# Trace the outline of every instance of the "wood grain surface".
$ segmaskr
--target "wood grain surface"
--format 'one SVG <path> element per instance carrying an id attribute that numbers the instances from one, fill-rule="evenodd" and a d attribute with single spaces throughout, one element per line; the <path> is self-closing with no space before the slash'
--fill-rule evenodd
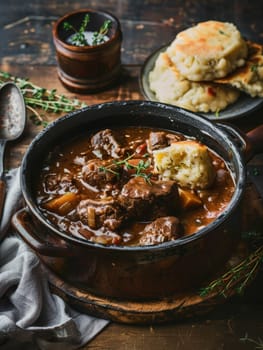
<path id="1" fill-rule="evenodd" d="M 171 0 L 124 0 L 76 1 L 48 0 L 44 1 L 34 0 L 11 0 L 0 2 L 0 70 L 21 77 L 27 78 L 39 86 L 49 89 L 56 89 L 58 93 L 71 98 L 77 98 L 89 105 L 102 102 L 117 100 L 144 99 L 139 88 L 138 78 L 145 59 L 156 49 L 172 40 L 179 31 L 201 21 L 212 19 L 234 22 L 246 38 L 263 43 L 263 2 L 258 0 L 211 0 L 207 1 Z M 206 315 L 162 325 L 143 326 L 112 323 L 87 345 L 82 349 L 125 350 L 232 350 L 255 349 L 256 345 L 248 341 L 243 342 L 239 340 L 247 334 L 253 340 L 263 339 L 263 273 L 262 269 L 244 294 L 235 296 Z M 115 14 L 120 20 L 123 32 L 122 59 L 122 77 L 116 86 L 104 92 L 87 95 L 78 95 L 68 92 L 62 85 L 57 76 L 55 51 L 52 39 L 52 27 L 57 18 L 69 12 L 80 8 L 95 8 L 109 11 Z M 7 145 L 5 161 L 6 170 L 20 165 L 23 155 L 34 136 L 41 131 L 42 127 L 34 125 L 30 119 L 31 110 L 27 110 L 28 119 L 26 131 L 21 139 Z M 245 132 L 262 123 L 263 117 L 263 108 L 247 116 L 231 122 Z M 261 200 L 257 191 L 250 191 L 252 198 L 247 200 L 247 207 L 258 227 L 262 227 L 262 207 L 258 204 Z M 258 155 L 251 160 L 248 165 L 253 170 L 263 165 L 263 155 Z M 42 112 L 46 121 L 54 120 L 62 115 Z M 263 180 L 256 185 L 263 188 Z"/>

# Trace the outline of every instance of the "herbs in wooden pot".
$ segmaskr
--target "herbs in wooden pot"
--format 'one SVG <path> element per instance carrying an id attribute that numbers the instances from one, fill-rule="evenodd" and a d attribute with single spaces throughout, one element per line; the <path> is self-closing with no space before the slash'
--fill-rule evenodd
<path id="1" fill-rule="evenodd" d="M 74 31 L 74 34 L 70 35 L 67 40 L 68 43 L 77 46 L 89 46 L 98 45 L 103 43 L 110 39 L 107 35 L 107 34 L 111 26 L 111 20 L 105 20 L 101 27 L 100 27 L 98 31 L 91 31 L 87 29 L 90 19 L 90 15 L 86 14 L 81 24 L 79 29 L 76 29 L 73 25 L 68 22 L 67 21 L 63 23 L 64 29 Z"/>
<path id="2" fill-rule="evenodd" d="M 58 75 L 63 84 L 71 91 L 83 93 L 99 91 L 109 87 L 119 78 L 121 70 L 121 50 L 122 34 L 119 20 L 113 15 L 107 12 L 84 9 L 67 14 L 59 19 L 55 24 L 53 30 L 53 39 L 56 51 L 58 67 Z"/>

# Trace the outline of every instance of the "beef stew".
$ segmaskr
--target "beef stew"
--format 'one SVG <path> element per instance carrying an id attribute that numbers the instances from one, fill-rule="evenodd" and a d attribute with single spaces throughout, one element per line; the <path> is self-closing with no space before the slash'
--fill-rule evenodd
<path id="1" fill-rule="evenodd" d="M 216 219 L 224 210 L 230 201 L 235 189 L 234 180 L 226 163 L 221 157 L 198 141 L 179 133 L 145 127 L 122 127 L 119 128 L 99 130 L 92 135 L 84 135 L 68 142 L 55 149 L 49 154 L 43 167 L 36 191 L 37 203 L 44 216 L 54 225 L 64 232 L 75 237 L 107 245 L 134 246 L 155 245 L 187 235 L 193 234 Z M 191 162 L 187 165 L 188 158 L 181 160 L 180 168 L 173 162 L 163 170 L 157 160 L 161 156 L 161 162 L 171 155 L 170 150 L 178 146 L 182 147 L 194 146 L 194 150 L 202 149 L 199 160 L 195 153 L 193 156 L 199 172 L 199 181 L 185 182 L 186 177 L 193 177 L 194 170 Z M 204 167 L 199 166 L 205 158 L 207 159 Z M 177 174 L 184 175 L 184 182 Z M 201 182 L 207 175 L 208 181 Z M 203 149 L 207 152 L 204 157 Z"/>

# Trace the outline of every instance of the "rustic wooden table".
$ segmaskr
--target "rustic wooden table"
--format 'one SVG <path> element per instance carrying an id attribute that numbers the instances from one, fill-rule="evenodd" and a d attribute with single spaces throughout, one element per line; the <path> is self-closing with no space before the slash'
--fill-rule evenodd
<path id="1" fill-rule="evenodd" d="M 139 90 L 138 78 L 141 67 L 147 57 L 157 48 L 171 41 L 178 31 L 204 20 L 213 19 L 232 22 L 236 24 L 246 38 L 263 43 L 263 23 L 262 19 L 263 5 L 261 1 L 255 0 L 238 1 L 234 0 L 202 0 L 198 1 L 172 0 L 111 0 L 66 2 L 61 0 L 47 0 L 42 2 L 37 0 L 11 0 L 5 2 L 1 0 L 0 23 L 0 70 L 21 77 L 25 77 L 37 85 L 49 89 L 56 89 L 58 93 L 71 98 L 76 98 L 88 104 L 116 100 L 144 99 Z M 161 325 L 142 326 L 111 323 L 106 329 L 87 345 L 83 349 L 126 350 L 143 349 L 147 350 L 164 349 L 169 350 L 175 349 L 186 350 L 195 348 L 204 350 L 227 349 L 255 349 L 257 345 L 249 341 L 239 341 L 247 334 L 252 339 L 260 343 L 261 337 L 261 349 L 263 349 L 263 271 L 261 270 L 242 296 L 234 296 L 208 314 L 177 322 Z M 81 95 L 72 94 L 63 87 L 56 74 L 56 60 L 51 31 L 54 22 L 60 15 L 81 8 L 94 8 L 107 10 L 115 14 L 120 20 L 123 32 L 122 58 L 123 72 L 121 82 L 113 88 L 101 93 Z M 7 146 L 5 166 L 9 168 L 19 165 L 24 152 L 34 136 L 41 130 L 42 126 L 36 126 L 29 118 L 24 138 Z M 263 108 L 247 116 L 231 121 L 245 132 L 262 123 Z M 249 166 L 259 168 L 263 163 L 263 158 L 259 155 L 251 160 Z M 44 112 L 44 119 L 49 121 L 60 116 Z M 257 180 L 262 180 L 259 186 L 263 190 L 263 178 L 259 176 Z M 259 209 L 256 215 L 260 217 L 262 213 Z"/>

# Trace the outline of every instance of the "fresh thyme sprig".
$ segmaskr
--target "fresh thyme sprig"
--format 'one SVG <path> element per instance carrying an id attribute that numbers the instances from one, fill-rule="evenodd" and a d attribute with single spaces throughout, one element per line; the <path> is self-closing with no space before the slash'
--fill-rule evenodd
<path id="1" fill-rule="evenodd" d="M 99 171 L 106 172 L 104 173 L 109 172 L 116 175 L 118 177 L 120 177 L 120 172 L 112 169 L 117 167 L 119 169 L 121 169 L 121 166 L 127 164 L 128 164 L 128 160 L 132 158 L 134 155 L 134 153 L 123 160 L 119 161 L 112 160 L 114 161 L 110 164 L 106 166 L 101 166 L 99 167 Z"/>
<path id="2" fill-rule="evenodd" d="M 101 44 L 101 43 L 105 42 L 105 37 L 111 27 L 112 23 L 110 20 L 105 20 L 103 24 L 100 28 L 98 32 L 94 32 L 92 40 L 92 44 L 95 45 Z"/>
<path id="3" fill-rule="evenodd" d="M 253 339 L 248 337 L 248 334 L 245 334 L 245 337 L 241 338 L 240 337 L 240 341 L 245 342 L 249 342 L 254 344 L 255 345 L 255 349 L 262 350 L 263 350 L 263 339 L 259 338 L 257 339 L 259 340 L 255 340 Z"/>
<path id="4" fill-rule="evenodd" d="M 237 265 L 228 271 L 219 278 L 213 281 L 207 286 L 200 290 L 200 296 L 204 297 L 212 293 L 216 293 L 225 297 L 227 297 L 228 293 L 234 290 L 240 295 L 244 290 L 244 289 L 253 277 L 260 265 L 263 261 L 263 245 L 262 245 L 252 253 L 246 258 Z"/>
<path id="5" fill-rule="evenodd" d="M 136 177 L 140 176 L 139 177 L 145 178 L 144 179 L 147 183 L 151 184 L 151 183 L 150 179 L 152 174 L 150 173 L 145 173 L 145 169 L 146 171 L 148 169 L 150 165 L 150 161 L 148 161 L 140 160 L 137 166 L 132 165 L 128 163 L 127 167 L 136 171 L 134 175 L 133 173 L 132 176 Z"/>
<path id="6" fill-rule="evenodd" d="M 87 41 L 84 33 L 88 24 L 90 20 L 90 18 L 89 14 L 86 14 L 81 24 L 79 29 L 76 29 L 73 25 L 66 21 L 63 24 L 64 29 L 67 30 L 72 30 L 75 32 L 72 36 L 71 39 L 71 43 L 75 45 L 76 46 L 84 46 L 88 45 L 88 42 Z"/>
<path id="7" fill-rule="evenodd" d="M 6 72 L 0 71 L 0 88 L 6 81 L 12 81 L 17 84 L 21 91 L 24 97 L 25 103 L 28 109 L 30 109 L 33 113 L 30 119 L 37 125 L 41 125 L 46 126 L 47 123 L 41 116 L 36 109 L 39 109 L 45 112 L 51 112 L 56 113 L 65 112 L 67 113 L 79 108 L 82 108 L 86 106 L 86 104 L 76 99 L 70 99 L 62 95 L 57 94 L 55 89 L 49 90 L 38 86 L 34 84 L 27 79 L 14 76 Z"/>
<path id="8" fill-rule="evenodd" d="M 152 174 L 150 172 L 149 174 L 144 171 L 149 168 L 150 164 L 149 160 L 144 161 L 142 158 L 139 162 L 138 165 L 134 165 L 130 163 L 129 164 L 129 160 L 133 158 L 135 154 L 134 153 L 122 160 L 118 161 L 113 160 L 112 164 L 110 164 L 107 166 L 101 166 L 100 165 L 99 170 L 105 172 L 110 172 L 114 174 L 118 177 L 120 176 L 120 172 L 113 170 L 114 169 L 112 168 L 117 166 L 120 170 L 122 166 L 124 166 L 128 169 L 135 170 L 135 173 L 131 175 L 131 176 L 144 178 L 147 183 L 151 184 L 150 178 Z M 145 154 L 144 156 L 146 157 L 149 155 Z"/>

